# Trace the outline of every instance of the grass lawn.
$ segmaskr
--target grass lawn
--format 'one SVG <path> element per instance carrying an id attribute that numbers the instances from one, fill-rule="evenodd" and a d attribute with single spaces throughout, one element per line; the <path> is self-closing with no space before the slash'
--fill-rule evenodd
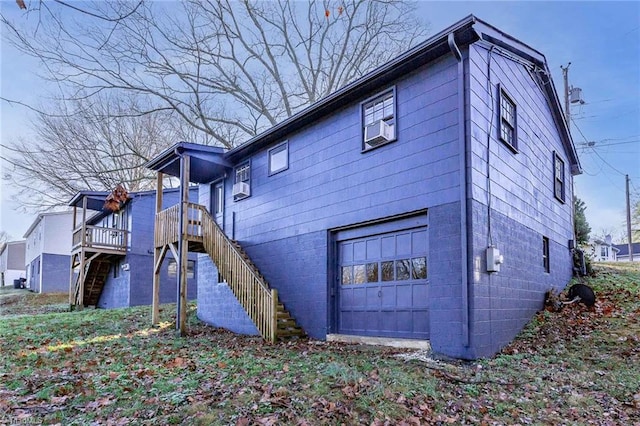
<path id="1" fill-rule="evenodd" d="M 150 328 L 150 307 L 110 310 L 86 310 L 79 312 L 59 312 L 65 304 L 67 295 L 43 296 L 0 288 L 0 424 L 107 424 L 270 425 L 365 424 L 369 425 L 468 424 L 549 424 L 640 425 L 640 265 L 611 264 L 598 268 L 596 276 L 588 279 L 598 298 L 594 309 L 572 304 L 560 312 L 539 312 L 514 342 L 493 358 L 472 362 L 437 362 L 423 352 L 322 342 L 303 339 L 270 345 L 255 337 L 240 336 L 199 323 L 191 306 L 188 338 L 176 338 L 173 326 L 174 306 L 163 305 L 161 327 Z"/>

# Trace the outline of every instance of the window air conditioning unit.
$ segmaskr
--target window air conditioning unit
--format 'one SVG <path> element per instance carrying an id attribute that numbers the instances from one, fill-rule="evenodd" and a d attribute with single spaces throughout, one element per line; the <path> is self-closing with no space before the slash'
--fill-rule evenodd
<path id="1" fill-rule="evenodd" d="M 383 120 L 379 120 L 365 127 L 365 142 L 371 146 L 375 146 L 384 142 L 387 142 L 393 139 L 393 127 L 388 124 Z"/>
<path id="2" fill-rule="evenodd" d="M 250 187 L 248 183 L 244 182 L 238 182 L 233 185 L 232 195 L 237 198 L 246 197 L 250 195 Z"/>

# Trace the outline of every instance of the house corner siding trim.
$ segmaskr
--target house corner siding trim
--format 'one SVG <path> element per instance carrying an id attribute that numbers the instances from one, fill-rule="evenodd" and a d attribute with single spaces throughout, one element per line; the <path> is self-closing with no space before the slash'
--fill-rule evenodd
<path id="1" fill-rule="evenodd" d="M 462 334 L 461 344 L 467 348 L 470 343 L 469 331 L 470 325 L 469 305 L 470 267 L 470 254 L 468 242 L 470 237 L 473 221 L 469 214 L 470 188 L 470 172 L 468 166 L 470 159 L 469 143 L 470 139 L 469 128 L 467 121 L 468 115 L 469 95 L 468 90 L 470 77 L 468 63 L 468 50 L 465 46 L 461 51 L 456 45 L 452 34 L 449 38 L 449 43 L 453 53 L 458 61 L 458 89 L 458 126 L 460 175 L 460 235 L 462 251 L 461 262 L 462 271 L 461 276 L 462 280 L 461 299 L 462 321 L 461 320 Z"/>

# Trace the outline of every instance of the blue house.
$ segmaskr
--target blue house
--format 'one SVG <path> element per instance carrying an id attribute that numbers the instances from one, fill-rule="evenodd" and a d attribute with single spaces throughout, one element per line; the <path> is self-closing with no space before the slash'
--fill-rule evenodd
<path id="1" fill-rule="evenodd" d="M 181 184 L 200 183 L 199 200 L 191 200 L 183 193 L 180 214 L 158 210 L 155 246 L 158 254 L 179 240 L 182 249 L 202 252 L 198 258 L 198 316 L 205 322 L 241 333 L 260 334 L 271 341 L 300 329 L 314 339 L 337 339 L 358 336 L 428 341 L 435 353 L 468 360 L 493 355 L 513 339 L 543 303 L 546 290 L 564 288 L 572 276 L 573 222 L 572 177 L 582 171 L 544 55 L 532 48 L 471 15 L 400 56 L 236 148 L 229 150 L 180 142 L 146 165 L 157 172 L 159 183 L 165 174 L 182 177 Z M 178 217 L 182 225 L 167 231 Z"/>
<path id="2" fill-rule="evenodd" d="M 154 271 L 153 244 L 156 191 L 133 192 L 126 195 L 126 199 L 119 203 L 115 212 L 106 207 L 104 202 L 111 193 L 104 191 L 80 191 L 68 204 L 74 208 L 74 217 L 80 218 L 73 223 L 73 239 L 71 251 L 71 273 L 69 278 L 70 306 L 80 308 L 88 306 L 103 308 L 114 308 L 152 304 L 152 278 Z M 177 261 L 173 258 L 168 258 L 156 268 L 162 277 L 159 303 L 177 302 Z M 197 293 L 196 276 L 197 264 L 193 255 L 187 264 L 188 298 L 195 299 Z M 180 189 L 164 189 L 164 198 L 170 205 L 178 201 Z M 191 195 L 197 197 L 197 188 L 190 188 Z"/>

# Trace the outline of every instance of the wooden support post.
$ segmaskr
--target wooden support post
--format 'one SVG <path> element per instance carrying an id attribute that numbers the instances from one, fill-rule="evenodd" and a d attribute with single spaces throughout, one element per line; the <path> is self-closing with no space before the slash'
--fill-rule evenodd
<path id="1" fill-rule="evenodd" d="M 178 276 L 178 291 L 177 328 L 180 335 L 185 337 L 186 333 L 187 305 L 187 297 L 186 293 L 187 287 L 188 240 L 188 236 L 187 232 L 188 226 L 189 181 L 190 171 L 190 157 L 186 155 L 181 157 L 181 180 L 180 184 L 181 190 L 180 203 L 181 201 L 180 210 L 179 251 L 178 267 L 179 271 Z"/>
<path id="2" fill-rule="evenodd" d="M 72 252 L 70 262 L 70 266 L 69 289 L 69 298 L 70 310 L 74 309 L 75 302 L 74 297 L 75 292 L 74 271 L 74 256 Z M 73 253 L 73 248 L 74 244 L 73 237 L 75 230 L 77 226 L 77 208 L 74 204 L 73 208 L 72 227 L 71 237 L 72 241 L 71 243 L 72 251 Z"/>
<path id="3" fill-rule="evenodd" d="M 160 286 L 160 268 L 155 266 L 159 263 L 162 252 L 162 247 L 158 247 L 159 232 L 157 220 L 157 215 L 162 211 L 163 197 L 163 172 L 157 172 L 156 191 L 156 214 L 154 218 L 154 268 L 153 285 L 152 308 L 152 326 L 158 325 L 159 321 Z"/>
<path id="4" fill-rule="evenodd" d="M 85 254 L 85 248 L 87 244 L 87 238 L 86 234 L 87 230 L 86 224 L 86 220 L 88 197 L 84 195 L 83 199 L 82 222 L 80 255 L 79 264 L 80 266 L 78 288 L 79 286 L 78 295 L 78 309 L 81 310 L 84 308 L 84 287 L 86 275 L 85 266 L 86 268 L 85 261 L 86 263 Z"/>

